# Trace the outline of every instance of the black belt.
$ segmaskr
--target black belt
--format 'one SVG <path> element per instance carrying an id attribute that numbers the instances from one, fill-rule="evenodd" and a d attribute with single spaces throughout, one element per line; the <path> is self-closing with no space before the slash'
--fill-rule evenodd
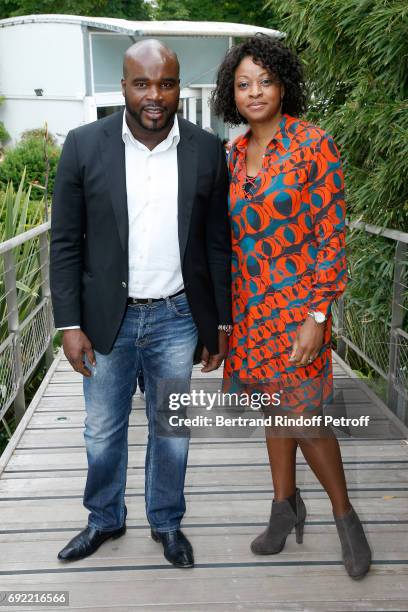
<path id="1" fill-rule="evenodd" d="M 168 298 L 165 298 L 142 298 L 128 297 L 127 300 L 127 304 L 151 304 L 151 303 L 163 300 Z M 182 294 L 185 291 L 184 288 L 174 294 L 167 297 L 172 298 Z"/>

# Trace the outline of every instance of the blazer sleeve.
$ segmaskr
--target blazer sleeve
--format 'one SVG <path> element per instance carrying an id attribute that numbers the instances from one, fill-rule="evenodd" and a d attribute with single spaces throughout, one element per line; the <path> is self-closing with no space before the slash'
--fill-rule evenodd
<path id="1" fill-rule="evenodd" d="M 347 281 L 347 269 L 345 249 L 345 219 L 344 178 L 339 153 L 333 139 L 325 133 L 313 153 L 311 163 L 309 175 L 309 186 L 310 204 L 314 225 L 317 248 L 315 258 L 315 267 L 311 298 L 309 304 L 309 310 L 324 312 L 325 316 L 330 316 L 332 302 L 344 292 Z"/>
<path id="2" fill-rule="evenodd" d="M 85 229 L 84 212 L 84 201 L 82 181 L 79 169 L 76 139 L 74 132 L 70 131 L 67 135 L 58 166 L 56 177 L 52 202 L 51 223 L 50 258 L 50 284 L 55 324 L 57 328 L 73 326 L 79 326 L 81 322 L 81 285 L 84 233 Z"/>
<path id="3" fill-rule="evenodd" d="M 206 231 L 207 253 L 209 267 L 214 290 L 215 301 L 217 307 L 219 324 L 232 324 L 231 287 L 231 232 L 228 211 L 228 191 L 229 187 L 227 167 L 224 148 L 218 138 L 216 156 L 216 174 L 208 210 Z"/>

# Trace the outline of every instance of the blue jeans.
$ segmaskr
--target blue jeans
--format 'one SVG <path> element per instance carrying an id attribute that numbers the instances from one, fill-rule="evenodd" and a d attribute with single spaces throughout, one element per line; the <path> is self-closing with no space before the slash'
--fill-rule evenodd
<path id="1" fill-rule="evenodd" d="M 112 530 L 121 527 L 125 518 L 125 494 L 128 459 L 128 426 L 132 400 L 138 372 L 143 371 L 145 383 L 146 410 L 148 421 L 148 439 L 145 464 L 145 492 L 146 514 L 151 527 L 160 532 L 177 530 L 185 511 L 184 485 L 189 443 L 188 437 L 165 435 L 157 427 L 158 394 L 161 381 L 174 381 L 178 392 L 189 392 L 194 352 L 197 341 L 197 330 L 190 311 L 185 293 L 147 305 L 129 305 L 111 353 L 104 355 L 95 351 L 96 366 L 92 366 L 85 360 L 92 373 L 92 377 L 84 377 L 84 390 L 86 414 L 84 435 L 88 462 L 88 471 L 83 504 L 90 511 L 88 525 L 100 530 Z"/>

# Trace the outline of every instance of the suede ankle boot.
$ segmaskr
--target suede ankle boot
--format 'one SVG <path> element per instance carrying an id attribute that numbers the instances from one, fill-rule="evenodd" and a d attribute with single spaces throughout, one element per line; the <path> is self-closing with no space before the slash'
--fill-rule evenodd
<path id="1" fill-rule="evenodd" d="M 371 559 L 371 550 L 367 541 L 361 522 L 353 507 L 342 517 L 337 517 L 334 515 L 335 522 L 342 547 L 342 552 L 343 562 L 347 572 L 352 578 L 357 580 L 363 578 L 369 570 Z"/>
<path id="2" fill-rule="evenodd" d="M 285 544 L 287 537 L 295 526 L 296 532 L 296 539 L 297 543 L 303 543 L 303 533 L 306 514 L 306 507 L 300 495 L 300 490 L 296 487 L 296 513 L 288 499 L 278 502 L 274 500 L 272 503 L 272 507 L 270 519 L 267 529 L 256 538 L 251 544 L 251 549 L 253 553 L 261 555 L 277 554 L 281 552 Z"/>

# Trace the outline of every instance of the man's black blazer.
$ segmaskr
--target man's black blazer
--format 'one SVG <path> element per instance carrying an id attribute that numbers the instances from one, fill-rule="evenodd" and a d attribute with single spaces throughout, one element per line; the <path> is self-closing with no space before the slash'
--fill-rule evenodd
<path id="1" fill-rule="evenodd" d="M 122 137 L 123 111 L 103 119 L 77 128 L 68 133 L 58 166 L 52 205 L 50 260 L 51 293 L 56 328 L 79 324 L 96 350 L 106 355 L 111 349 L 125 313 L 128 294 L 128 221 L 125 166 L 125 149 Z M 178 228 L 180 255 L 185 289 L 193 317 L 198 328 L 199 338 L 212 354 L 218 352 L 218 324 L 231 322 L 230 266 L 231 262 L 230 229 L 227 208 L 228 179 L 224 151 L 219 139 L 191 123 L 179 118 L 180 140 L 177 148 L 178 168 Z M 167 249 L 164 243 L 160 248 Z"/>

